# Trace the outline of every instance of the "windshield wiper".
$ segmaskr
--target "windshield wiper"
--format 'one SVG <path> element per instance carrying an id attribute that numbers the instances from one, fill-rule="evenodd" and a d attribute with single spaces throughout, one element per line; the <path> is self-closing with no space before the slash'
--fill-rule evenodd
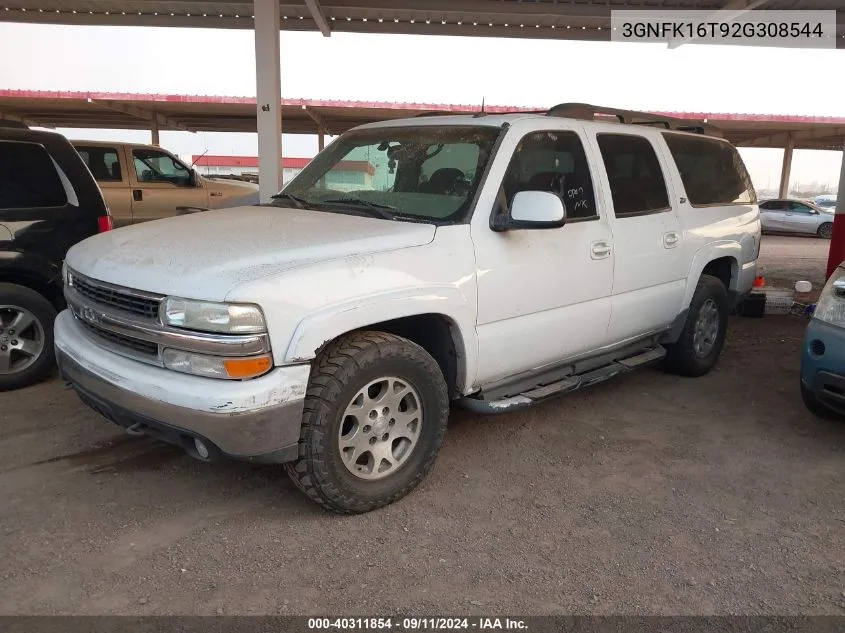
<path id="1" fill-rule="evenodd" d="M 309 209 L 311 204 L 308 200 L 291 194 L 283 193 L 278 193 L 271 196 L 272 199 L 279 200 L 289 200 L 293 202 L 295 206 L 301 209 Z"/>
<path id="2" fill-rule="evenodd" d="M 397 209 L 392 206 L 371 202 L 360 198 L 352 197 L 341 198 L 322 200 L 319 202 L 327 204 L 346 204 L 364 207 L 370 211 L 372 215 L 386 219 L 395 219 L 395 216 L 389 212 Z"/>

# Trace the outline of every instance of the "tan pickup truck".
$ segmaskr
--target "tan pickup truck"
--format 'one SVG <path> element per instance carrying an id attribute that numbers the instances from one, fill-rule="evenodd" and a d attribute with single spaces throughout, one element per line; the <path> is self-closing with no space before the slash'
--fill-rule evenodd
<path id="1" fill-rule="evenodd" d="M 100 187 L 111 212 L 115 226 L 120 226 L 205 210 L 258 204 L 258 185 L 233 180 L 205 178 L 167 151 L 151 145 L 78 140 L 72 143 L 87 165 Z"/>

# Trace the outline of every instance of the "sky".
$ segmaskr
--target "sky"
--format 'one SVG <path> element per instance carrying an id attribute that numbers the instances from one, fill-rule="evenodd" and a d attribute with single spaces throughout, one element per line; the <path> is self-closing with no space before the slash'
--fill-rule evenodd
<path id="1" fill-rule="evenodd" d="M 481 104 L 546 107 L 562 102 L 585 102 L 627 109 L 845 116 L 841 92 L 834 88 L 845 68 L 843 51 L 687 45 L 674 50 L 655 44 L 336 33 L 327 39 L 317 33 L 281 32 L 281 81 L 283 97 L 298 98 Z M 13 89 L 113 91 L 238 96 L 255 96 L 253 32 L 234 30 L 37 25 L 0 23 L 0 88 Z M 257 155 L 256 134 L 161 132 L 160 145 L 184 157 L 194 154 Z M 838 152 L 795 150 L 791 182 L 838 184 L 842 155 Z M 783 150 L 749 148 L 740 150 L 757 188 L 778 187 Z M 150 142 L 148 131 L 61 129 L 67 137 Z M 283 135 L 284 156 L 311 157 L 317 152 L 316 136 Z"/>

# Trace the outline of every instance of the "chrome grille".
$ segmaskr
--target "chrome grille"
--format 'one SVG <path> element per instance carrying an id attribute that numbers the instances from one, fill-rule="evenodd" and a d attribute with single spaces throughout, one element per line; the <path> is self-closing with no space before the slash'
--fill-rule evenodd
<path id="1" fill-rule="evenodd" d="M 85 329 L 98 338 L 109 344 L 109 348 L 116 346 L 123 349 L 128 352 L 148 356 L 152 359 L 156 358 L 158 354 L 158 345 L 132 337 L 127 336 L 101 328 L 84 321 L 79 320 Z"/>
<path id="2" fill-rule="evenodd" d="M 81 295 L 99 304 L 115 308 L 119 310 L 149 319 L 158 319 L 160 300 L 121 290 L 83 278 L 71 272 L 71 286 Z"/>

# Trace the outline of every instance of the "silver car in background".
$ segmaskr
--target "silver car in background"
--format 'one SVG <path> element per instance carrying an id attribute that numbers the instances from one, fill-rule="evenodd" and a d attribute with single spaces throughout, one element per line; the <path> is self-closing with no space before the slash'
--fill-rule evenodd
<path id="1" fill-rule="evenodd" d="M 821 238 L 830 239 L 833 227 L 833 210 L 820 207 L 810 202 L 793 199 L 776 199 L 761 201 L 759 205 L 762 228 L 763 232 L 813 234 Z"/>

